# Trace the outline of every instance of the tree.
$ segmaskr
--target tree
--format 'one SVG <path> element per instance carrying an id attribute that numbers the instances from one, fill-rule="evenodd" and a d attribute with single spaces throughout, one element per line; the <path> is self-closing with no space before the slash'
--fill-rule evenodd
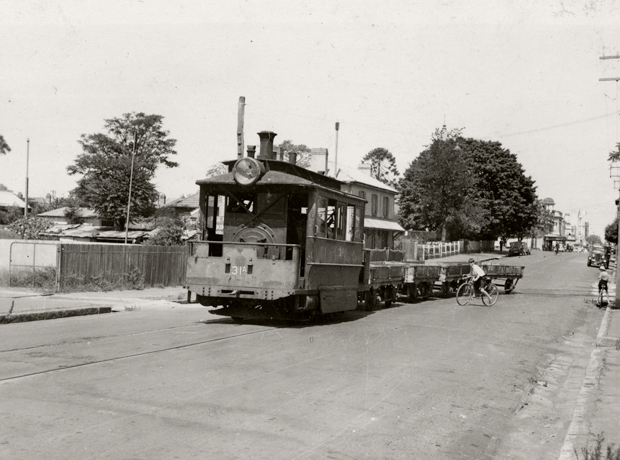
<path id="1" fill-rule="evenodd" d="M 480 237 L 485 239 L 508 238 L 516 237 L 520 240 L 533 234 L 538 226 L 546 217 L 537 196 L 535 182 L 531 177 L 525 175 L 523 167 L 518 161 L 516 156 L 502 146 L 500 142 L 478 140 L 470 138 L 466 139 L 459 137 L 457 141 L 470 166 L 470 170 L 476 177 L 477 200 L 480 206 L 486 210 L 486 221 L 482 227 Z"/>
<path id="2" fill-rule="evenodd" d="M 604 237 L 606 241 L 612 244 L 617 244 L 618 242 L 618 217 L 616 217 L 613 222 L 606 226 L 605 231 L 605 233 Z"/>
<path id="3" fill-rule="evenodd" d="M 369 162 L 371 167 L 371 176 L 376 179 L 392 187 L 396 188 L 398 184 L 398 180 L 399 174 L 393 154 L 386 149 L 381 147 L 379 147 L 372 150 L 365 155 L 362 160 L 364 162 Z"/>
<path id="4" fill-rule="evenodd" d="M 293 152 L 297 154 L 296 163 L 299 166 L 306 168 L 310 166 L 311 156 L 311 149 L 306 146 L 307 145 L 301 144 L 297 145 L 293 144 L 292 140 L 284 140 L 278 147 L 283 154 L 283 161 L 289 161 L 289 154 Z"/>
<path id="5" fill-rule="evenodd" d="M 0 135 L 0 154 L 6 154 L 6 153 L 11 151 L 11 149 L 7 143 L 2 135 Z"/>
<path id="6" fill-rule="evenodd" d="M 224 174 L 228 172 L 228 167 L 222 163 L 214 163 L 207 171 L 205 177 L 207 178 L 216 176 Z"/>
<path id="7" fill-rule="evenodd" d="M 158 218 L 158 225 L 157 230 L 145 243 L 146 245 L 169 246 L 177 246 L 185 244 L 182 239 L 184 229 L 183 224 L 179 219 L 167 217 Z"/>
<path id="8" fill-rule="evenodd" d="M 152 181 L 158 166 L 175 167 L 179 165 L 168 157 L 176 154 L 174 147 L 177 141 L 168 137 L 170 133 L 162 128 L 163 116 L 134 113 L 125 113 L 122 117 L 105 120 L 104 126 L 108 134 L 99 133 L 81 136 L 80 144 L 83 151 L 67 169 L 70 175 L 78 174 L 82 176 L 73 192 L 85 205 L 96 211 L 101 218 L 113 220 L 116 228 L 121 229 L 125 226 L 131 173 L 132 155 L 135 150 L 131 195 L 131 217 L 152 215 L 159 195 Z"/>
<path id="9" fill-rule="evenodd" d="M 586 242 L 589 244 L 595 244 L 602 245 L 602 241 L 600 237 L 594 234 L 593 234 L 586 236 Z"/>
<path id="10" fill-rule="evenodd" d="M 483 221 L 484 212 L 478 205 L 476 198 L 476 178 L 471 172 L 467 159 L 457 147 L 456 139 L 439 135 L 437 130 L 430 146 L 425 150 L 410 164 L 399 184 L 400 195 L 399 202 L 399 220 L 405 229 L 427 229 L 441 232 L 443 242 L 449 237 L 455 239 L 479 232 Z"/>
<path id="11" fill-rule="evenodd" d="M 46 219 L 38 217 L 29 217 L 25 218 L 22 218 L 15 221 L 8 226 L 9 231 L 22 236 L 23 239 L 39 239 L 40 234 L 52 226 L 52 223 Z"/>

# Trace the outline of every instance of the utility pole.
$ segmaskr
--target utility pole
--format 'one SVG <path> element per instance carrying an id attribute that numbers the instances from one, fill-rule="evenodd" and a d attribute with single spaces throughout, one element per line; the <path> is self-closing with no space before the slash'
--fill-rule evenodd
<path id="1" fill-rule="evenodd" d="M 620 309 L 620 271 L 618 268 L 618 256 L 619 258 L 618 249 L 619 245 L 617 243 L 616 248 L 616 275 L 615 277 L 616 289 L 614 307 L 616 309 Z M 618 227 L 618 234 L 620 237 L 620 196 L 617 205 Z M 611 78 L 600 78 L 599 81 L 614 81 L 618 82 L 620 79 L 620 77 L 613 77 Z M 610 59 L 620 59 L 620 55 L 616 55 L 614 56 L 603 56 L 600 58 L 601 60 Z M 610 173 L 613 169 L 610 164 Z M 612 177 L 614 177 L 612 173 Z"/>
<path id="2" fill-rule="evenodd" d="M 25 192 L 25 202 L 24 217 L 26 218 L 28 217 L 28 213 L 29 189 L 29 138 L 27 138 L 27 152 L 26 171 Z"/>
<path id="3" fill-rule="evenodd" d="M 131 162 L 130 178 L 128 198 L 127 212 L 126 221 L 125 236 L 124 243 L 127 244 L 128 240 L 128 233 L 130 217 L 131 200 L 132 188 L 133 176 L 134 164 L 134 160 L 136 151 L 137 135 L 137 131 L 134 131 L 134 138 Z"/>
<path id="4" fill-rule="evenodd" d="M 244 118 L 245 96 L 239 97 L 238 110 L 238 116 L 237 139 L 237 147 L 238 145 L 237 152 L 238 158 L 242 158 L 244 153 Z"/>
<path id="5" fill-rule="evenodd" d="M 335 132 L 336 130 L 335 137 L 335 144 L 334 173 L 334 177 L 336 177 L 338 173 L 338 165 L 337 167 L 338 159 L 338 144 L 339 126 L 339 122 L 335 122 Z M 326 173 L 327 175 L 327 170 Z"/>

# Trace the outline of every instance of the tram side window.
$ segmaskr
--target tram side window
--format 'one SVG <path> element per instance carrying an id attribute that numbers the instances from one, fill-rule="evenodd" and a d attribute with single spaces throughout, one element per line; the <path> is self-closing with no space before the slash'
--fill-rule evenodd
<path id="1" fill-rule="evenodd" d="M 346 222 L 346 228 L 345 241 L 354 241 L 355 236 L 356 224 L 356 208 L 352 205 L 348 205 L 346 211 L 347 215 Z"/>
<path id="2" fill-rule="evenodd" d="M 363 231 L 362 218 L 364 214 L 364 208 L 358 206 L 355 213 L 354 236 L 354 241 L 362 242 L 364 237 Z"/>
<path id="3" fill-rule="evenodd" d="M 327 238 L 336 239 L 337 217 L 337 204 L 336 200 L 328 199 L 327 214 L 326 224 L 327 226 Z"/>
<path id="4" fill-rule="evenodd" d="M 327 224 L 326 226 L 327 216 L 327 200 L 324 198 L 319 198 L 318 203 L 317 209 L 317 213 L 315 225 L 316 231 L 316 236 L 322 237 L 326 237 Z"/>
<path id="5" fill-rule="evenodd" d="M 336 235 L 336 239 L 341 240 L 346 240 L 346 232 L 347 212 L 347 208 L 346 204 L 339 203 L 337 209 L 337 222 Z"/>

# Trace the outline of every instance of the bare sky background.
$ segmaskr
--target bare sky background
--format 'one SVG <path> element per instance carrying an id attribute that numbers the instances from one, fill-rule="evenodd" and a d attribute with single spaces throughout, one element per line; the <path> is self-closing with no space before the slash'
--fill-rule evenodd
<path id="1" fill-rule="evenodd" d="M 13 150 L 0 158 L 0 182 L 16 192 L 25 192 L 26 138 L 30 138 L 30 196 L 65 195 L 74 187 L 76 178 L 67 175 L 66 168 L 80 152 L 79 135 L 102 132 L 104 120 L 132 111 L 164 115 L 164 126 L 177 141 L 179 167 L 157 173 L 157 188 L 170 199 L 197 191 L 196 183 L 215 162 L 235 158 L 238 96 L 246 96 L 245 144 L 258 144 L 258 130 L 276 131 L 276 143 L 286 140 L 335 151 L 334 123 L 339 120 L 338 163 L 354 168 L 368 151 L 380 146 L 393 152 L 401 174 L 427 144 L 436 127 L 463 128 L 465 137 L 497 141 L 514 153 L 538 187 L 539 198 L 553 197 L 557 209 L 575 216 L 581 209 L 593 232 L 603 237 L 604 227 L 613 220 L 618 192 L 609 173 L 608 154 L 619 143 L 619 87 L 616 81 L 599 82 L 599 78 L 620 76 L 620 60 L 600 60 L 601 55 L 620 55 L 620 4 L 614 1 L 416 1 L 408 0 L 344 2 L 335 0 L 310 2 L 218 0 L 214 1 L 35 1 L 0 0 L 0 132 Z"/>

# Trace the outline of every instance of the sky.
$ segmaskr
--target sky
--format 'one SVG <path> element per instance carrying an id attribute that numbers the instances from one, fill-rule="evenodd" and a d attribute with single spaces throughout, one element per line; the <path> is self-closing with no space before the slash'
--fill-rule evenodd
<path id="1" fill-rule="evenodd" d="M 257 132 L 268 129 L 277 133 L 275 144 L 287 140 L 336 153 L 336 121 L 340 124 L 337 140 L 338 166 L 355 168 L 367 152 L 381 146 L 394 154 L 401 175 L 427 144 L 438 127 L 463 128 L 463 136 L 499 142 L 517 156 L 527 175 L 535 180 L 539 198 L 553 197 L 556 209 L 589 222 L 591 232 L 603 237 L 605 227 L 614 220 L 620 184 L 610 177 L 608 154 L 618 148 L 620 119 L 619 83 L 598 79 L 620 77 L 620 59 L 599 59 L 620 54 L 620 4 L 614 0 L 472 0 L 468 2 L 408 0 L 357 1 L 317 0 L 310 2 L 234 0 L 186 1 L 0 0 L 0 133 L 13 150 L 0 157 L 0 182 L 15 192 L 24 192 L 28 175 L 30 198 L 47 195 L 66 196 L 76 185 L 76 176 L 67 175 L 67 168 L 80 153 L 79 136 L 103 132 L 104 120 L 132 112 L 163 115 L 163 126 L 176 141 L 178 168 L 160 169 L 155 180 L 158 190 L 170 200 L 197 192 L 196 183 L 217 162 L 236 158 L 239 97 L 245 97 L 244 145 L 259 144 Z"/>

